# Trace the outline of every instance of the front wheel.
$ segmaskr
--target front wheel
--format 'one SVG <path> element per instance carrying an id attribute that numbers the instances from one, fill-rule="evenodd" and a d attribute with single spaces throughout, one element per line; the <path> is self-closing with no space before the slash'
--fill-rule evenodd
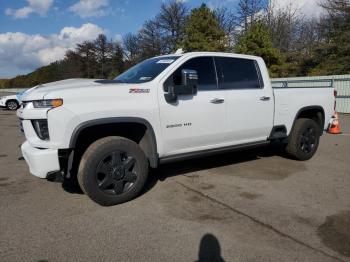
<path id="1" fill-rule="evenodd" d="M 294 158 L 303 161 L 308 160 L 312 158 L 316 152 L 319 144 L 320 132 L 320 128 L 317 123 L 313 120 L 304 118 L 299 118 L 301 119 L 297 119 L 293 128 L 290 135 L 288 144 L 286 148 L 286 152 Z"/>
<path id="2" fill-rule="evenodd" d="M 141 191 L 147 179 L 148 173 L 148 162 L 144 153 L 136 143 L 128 139 L 121 137 L 105 137 L 91 144 L 82 157 L 79 168 L 78 175 L 78 182 L 83 191 L 95 202 L 103 206 L 109 206 L 123 203 L 134 199 Z"/>
<path id="3" fill-rule="evenodd" d="M 19 104 L 18 102 L 14 100 L 11 100 L 7 102 L 6 105 L 7 108 L 12 111 L 17 110 L 19 108 Z"/>

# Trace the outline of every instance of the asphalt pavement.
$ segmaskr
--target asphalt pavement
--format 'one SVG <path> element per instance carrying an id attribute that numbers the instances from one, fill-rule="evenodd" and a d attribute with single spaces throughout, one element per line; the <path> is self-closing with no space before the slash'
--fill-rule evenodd
<path id="1" fill-rule="evenodd" d="M 305 162 L 295 161 L 287 158 L 277 150 L 269 147 L 165 165 L 151 173 L 151 177 L 142 195 L 133 201 L 113 207 L 101 207 L 91 201 L 76 188 L 67 183 L 61 184 L 38 179 L 30 175 L 26 164 L 21 158 L 19 146 L 24 140 L 19 131 L 17 119 L 14 112 L 0 109 L 0 261 L 309 261 L 350 261 L 350 115 L 341 115 L 342 135 L 322 135 L 319 151 L 312 160 Z"/>

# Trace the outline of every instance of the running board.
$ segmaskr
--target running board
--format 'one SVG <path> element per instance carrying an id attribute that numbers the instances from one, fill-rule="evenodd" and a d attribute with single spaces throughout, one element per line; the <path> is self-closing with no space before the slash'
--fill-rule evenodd
<path id="1" fill-rule="evenodd" d="M 242 150 L 243 149 L 249 149 L 264 146 L 269 144 L 271 142 L 267 141 L 263 141 L 259 142 L 249 143 L 244 144 L 231 146 L 227 147 L 211 149 L 181 154 L 160 158 L 160 164 L 168 163 L 173 162 L 190 159 L 203 157 L 208 156 L 225 153 Z"/>

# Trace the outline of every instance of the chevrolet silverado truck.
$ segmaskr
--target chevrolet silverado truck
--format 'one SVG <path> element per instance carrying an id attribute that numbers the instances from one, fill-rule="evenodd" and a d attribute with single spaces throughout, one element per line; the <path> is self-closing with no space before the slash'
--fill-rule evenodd
<path id="1" fill-rule="evenodd" d="M 94 201 L 105 206 L 119 204 L 137 197 L 147 180 L 149 168 L 156 168 L 163 163 L 234 150 L 265 145 L 274 141 L 284 143 L 286 152 L 295 159 L 303 161 L 311 158 L 317 150 L 320 138 L 334 112 L 334 90 L 330 88 L 272 88 L 267 69 L 262 58 L 251 56 L 225 53 L 194 52 L 182 54 L 161 56 L 149 59 L 133 67 L 113 80 L 70 79 L 38 86 L 26 92 L 22 98 L 23 104 L 17 112 L 27 141 L 20 148 L 32 175 L 48 179 L 58 173 L 66 177 L 76 176 L 81 189 Z"/>

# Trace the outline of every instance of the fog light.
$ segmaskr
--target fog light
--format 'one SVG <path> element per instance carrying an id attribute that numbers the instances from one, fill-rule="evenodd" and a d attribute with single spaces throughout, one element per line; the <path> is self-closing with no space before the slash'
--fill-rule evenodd
<path id="1" fill-rule="evenodd" d="M 38 137 L 42 140 L 49 140 L 49 138 L 48 123 L 46 119 L 41 119 L 43 120 L 32 120 L 32 124 L 35 130 Z"/>

